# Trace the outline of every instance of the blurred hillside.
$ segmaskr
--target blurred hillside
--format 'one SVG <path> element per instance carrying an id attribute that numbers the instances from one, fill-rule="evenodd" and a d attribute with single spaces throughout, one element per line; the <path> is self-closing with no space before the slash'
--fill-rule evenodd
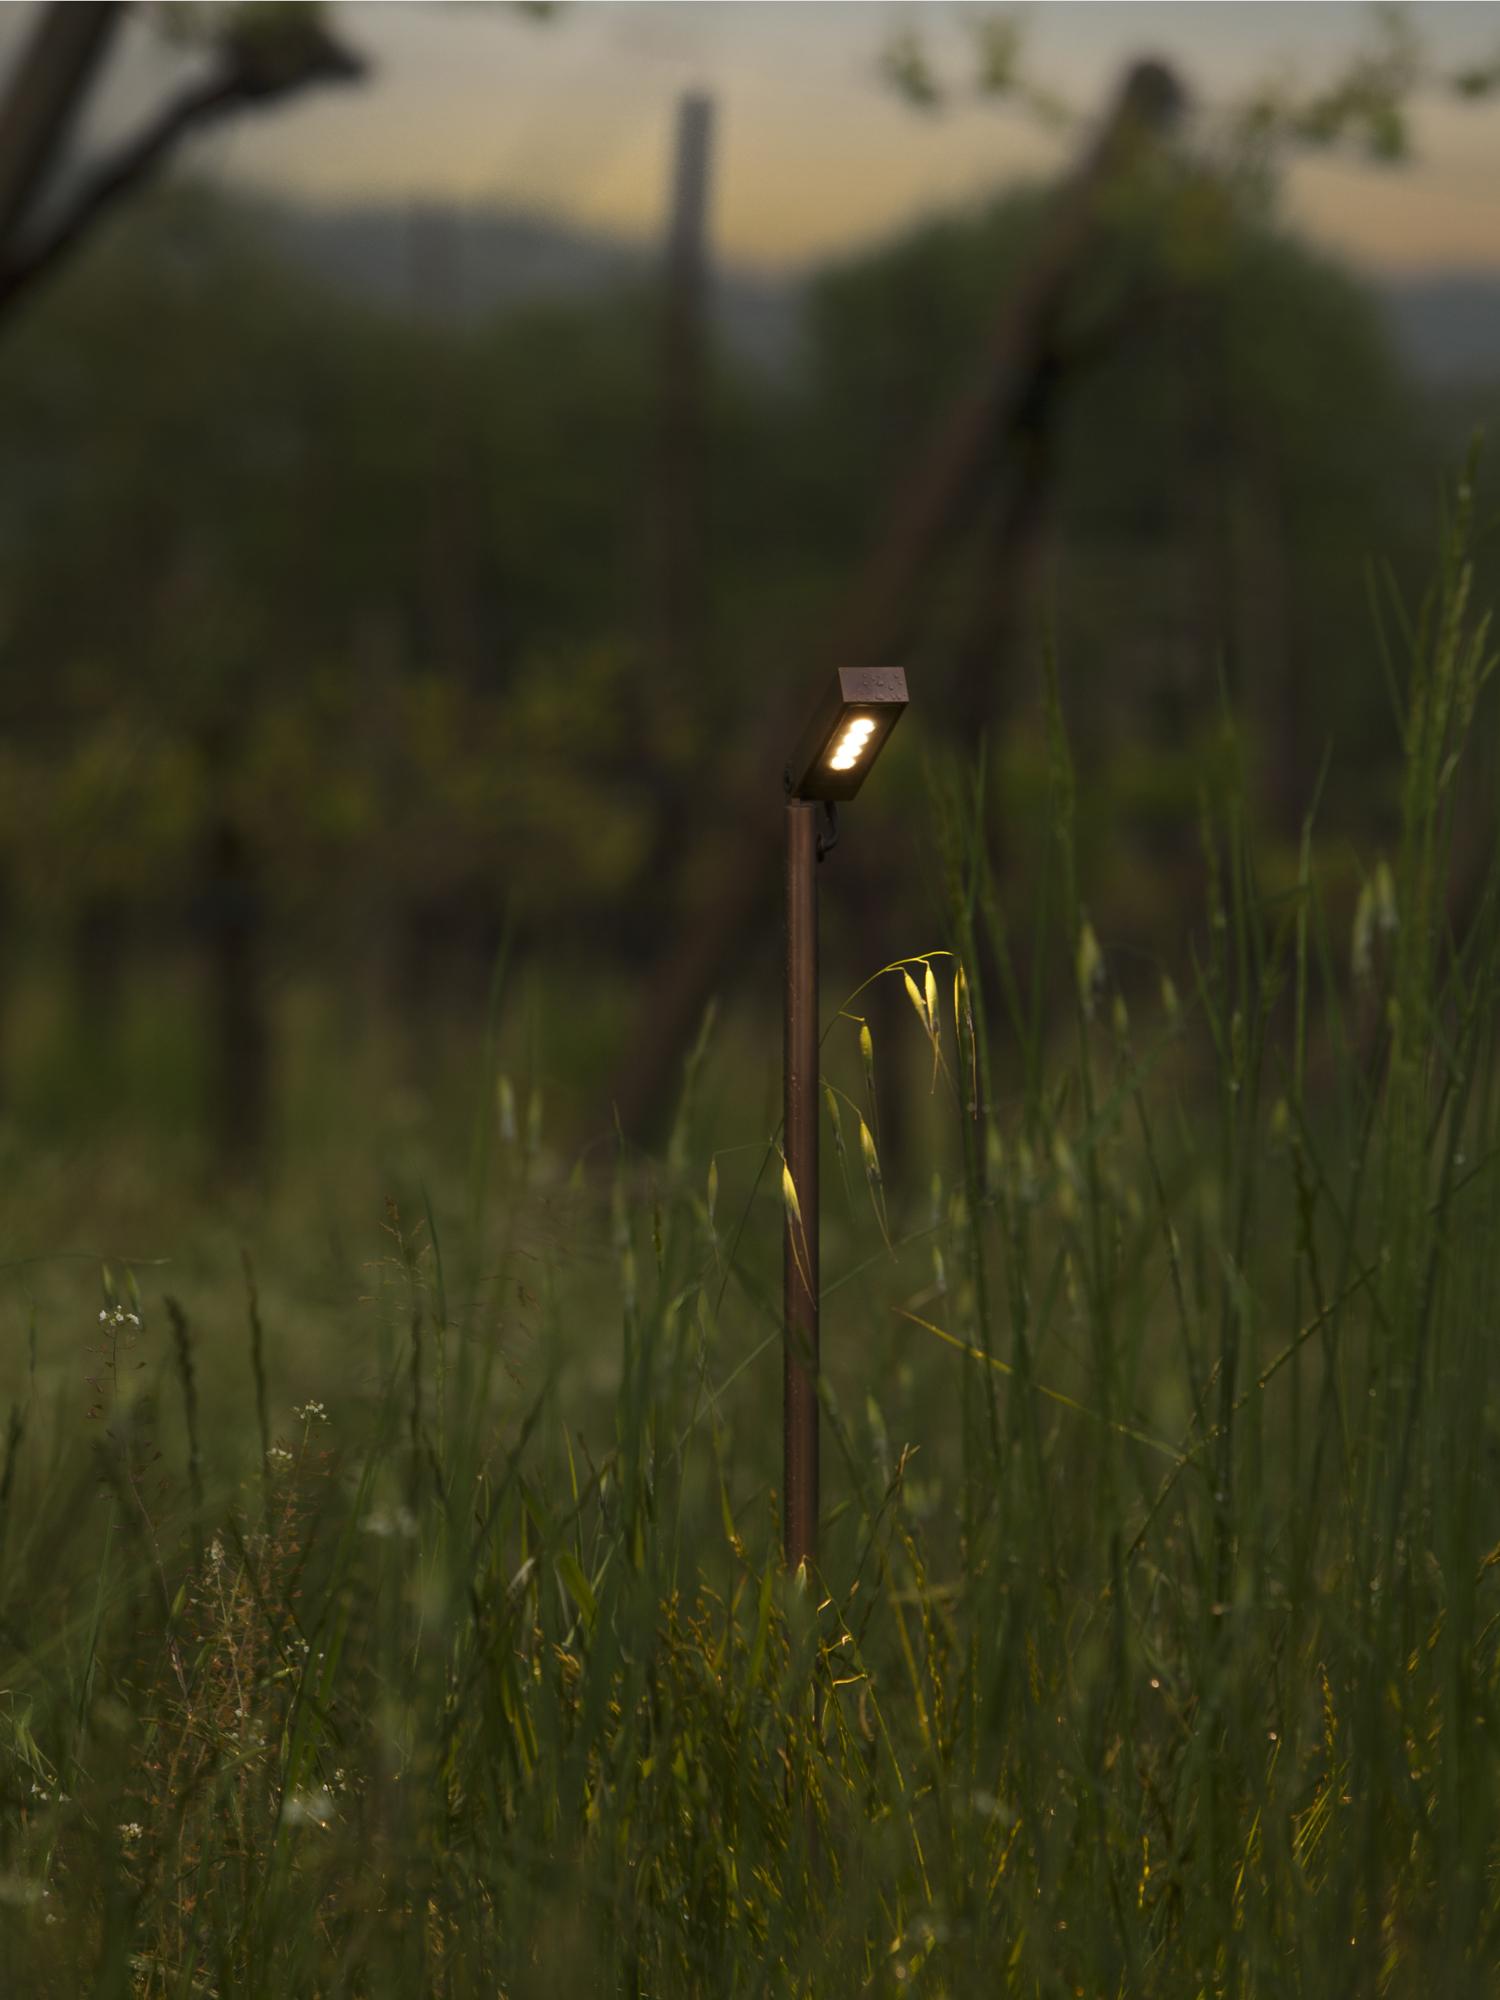
<path id="1" fill-rule="evenodd" d="M 1387 281 L 1375 291 L 1391 318 L 1398 344 L 1418 375 L 1427 383 L 1437 385 L 1468 384 L 1480 390 L 1492 388 L 1500 371 L 1500 279 L 1489 273 L 1458 273 L 1439 277 Z"/>
<path id="2" fill-rule="evenodd" d="M 540 215 L 459 205 L 296 207 L 263 204 L 260 223 L 289 256 L 381 307 L 470 321 L 534 299 L 595 298 L 625 284 L 647 282 L 658 261 L 655 248 L 640 241 L 572 228 Z M 1476 271 L 1412 276 L 1373 272 L 1364 278 L 1372 298 L 1387 316 L 1397 347 L 1415 375 L 1426 385 L 1486 387 L 1500 374 L 1500 275 Z M 727 352 L 775 373 L 786 373 L 796 364 L 806 293 L 816 274 L 782 275 L 720 268 L 711 282 L 713 325 Z M 414 262 L 424 236 L 447 273 L 446 297 L 419 296 Z"/>
<path id="3" fill-rule="evenodd" d="M 660 261 L 656 247 L 621 237 L 575 229 L 535 214 L 427 203 L 400 208 L 371 204 L 341 209 L 263 205 L 259 224 L 278 248 L 309 270 L 384 309 L 468 325 L 522 304 L 595 299 L 651 282 Z M 798 280 L 721 268 L 710 278 L 709 299 L 712 328 L 728 355 L 778 375 L 789 372 L 797 358 L 803 284 Z"/>

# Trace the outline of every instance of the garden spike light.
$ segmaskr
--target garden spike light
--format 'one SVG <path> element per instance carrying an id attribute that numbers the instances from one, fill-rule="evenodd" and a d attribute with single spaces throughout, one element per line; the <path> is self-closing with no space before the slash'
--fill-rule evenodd
<path id="1" fill-rule="evenodd" d="M 834 803 L 852 799 L 909 701 L 902 669 L 841 669 L 832 677 L 786 768 L 786 785 L 790 799 Z"/>
<path id="2" fill-rule="evenodd" d="M 794 1572 L 816 1560 L 819 1501 L 819 1446 L 817 1380 L 819 1360 L 818 1009 L 817 865 L 826 849 L 816 826 L 821 805 L 832 819 L 833 805 L 853 797 L 908 703 L 905 676 L 901 669 L 844 669 L 835 674 L 787 765 L 786 954 L 784 1087 L 784 1548 L 787 1567 Z"/>

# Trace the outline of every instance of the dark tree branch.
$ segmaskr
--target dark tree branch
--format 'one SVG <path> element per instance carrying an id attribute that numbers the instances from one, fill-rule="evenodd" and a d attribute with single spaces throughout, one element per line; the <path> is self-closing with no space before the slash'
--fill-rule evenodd
<path id="1" fill-rule="evenodd" d="M 0 245 L 9 243 L 38 195 L 124 11 L 120 0 L 78 0 L 78 4 L 51 4 L 40 10 L 39 20 L 13 70 L 0 112 Z"/>
<path id="2" fill-rule="evenodd" d="M 73 202 L 37 242 L 0 260 L 0 313 L 11 307 L 17 297 L 59 263 L 108 208 L 145 177 L 191 127 L 242 99 L 233 80 L 218 79 L 181 94 L 147 129 L 128 142 L 90 177 Z"/>
<path id="3" fill-rule="evenodd" d="M 299 39 L 295 52 L 263 48 L 248 39 L 229 44 L 229 65 L 217 75 L 180 93 L 140 132 L 126 142 L 90 175 L 64 212 L 37 241 L 19 250 L 0 251 L 0 315 L 12 307 L 17 298 L 55 267 L 115 202 L 146 179 L 189 132 L 243 106 L 268 102 L 320 81 L 353 81 L 365 73 L 364 61 L 318 31 Z"/>
<path id="4" fill-rule="evenodd" d="M 936 552 L 971 510 L 1052 349 L 1056 317 L 1095 226 L 1102 191 L 1144 147 L 1160 137 L 1180 111 L 1185 97 L 1173 74 L 1160 63 L 1145 60 L 1132 67 L 1110 116 L 1053 208 L 1043 243 L 1032 265 L 1006 303 L 970 381 L 932 435 L 872 551 L 841 622 L 833 652 L 838 660 L 874 660 L 900 645 L 920 609 L 917 594 Z"/>

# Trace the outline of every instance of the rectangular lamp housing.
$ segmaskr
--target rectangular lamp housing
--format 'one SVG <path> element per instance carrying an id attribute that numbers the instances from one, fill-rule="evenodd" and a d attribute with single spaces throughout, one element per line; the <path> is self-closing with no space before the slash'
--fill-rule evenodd
<path id="1" fill-rule="evenodd" d="M 905 672 L 898 668 L 844 668 L 834 674 L 788 762 L 785 772 L 788 797 L 801 800 L 839 802 L 853 798 L 908 703 Z"/>

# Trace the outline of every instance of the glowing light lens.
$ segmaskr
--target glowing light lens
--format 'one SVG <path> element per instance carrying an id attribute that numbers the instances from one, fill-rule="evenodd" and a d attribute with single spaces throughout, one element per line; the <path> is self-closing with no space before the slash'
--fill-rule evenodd
<path id="1" fill-rule="evenodd" d="M 868 748 L 877 726 L 875 720 L 869 717 L 855 717 L 847 723 L 829 758 L 829 768 L 842 771 L 851 769 Z"/>

